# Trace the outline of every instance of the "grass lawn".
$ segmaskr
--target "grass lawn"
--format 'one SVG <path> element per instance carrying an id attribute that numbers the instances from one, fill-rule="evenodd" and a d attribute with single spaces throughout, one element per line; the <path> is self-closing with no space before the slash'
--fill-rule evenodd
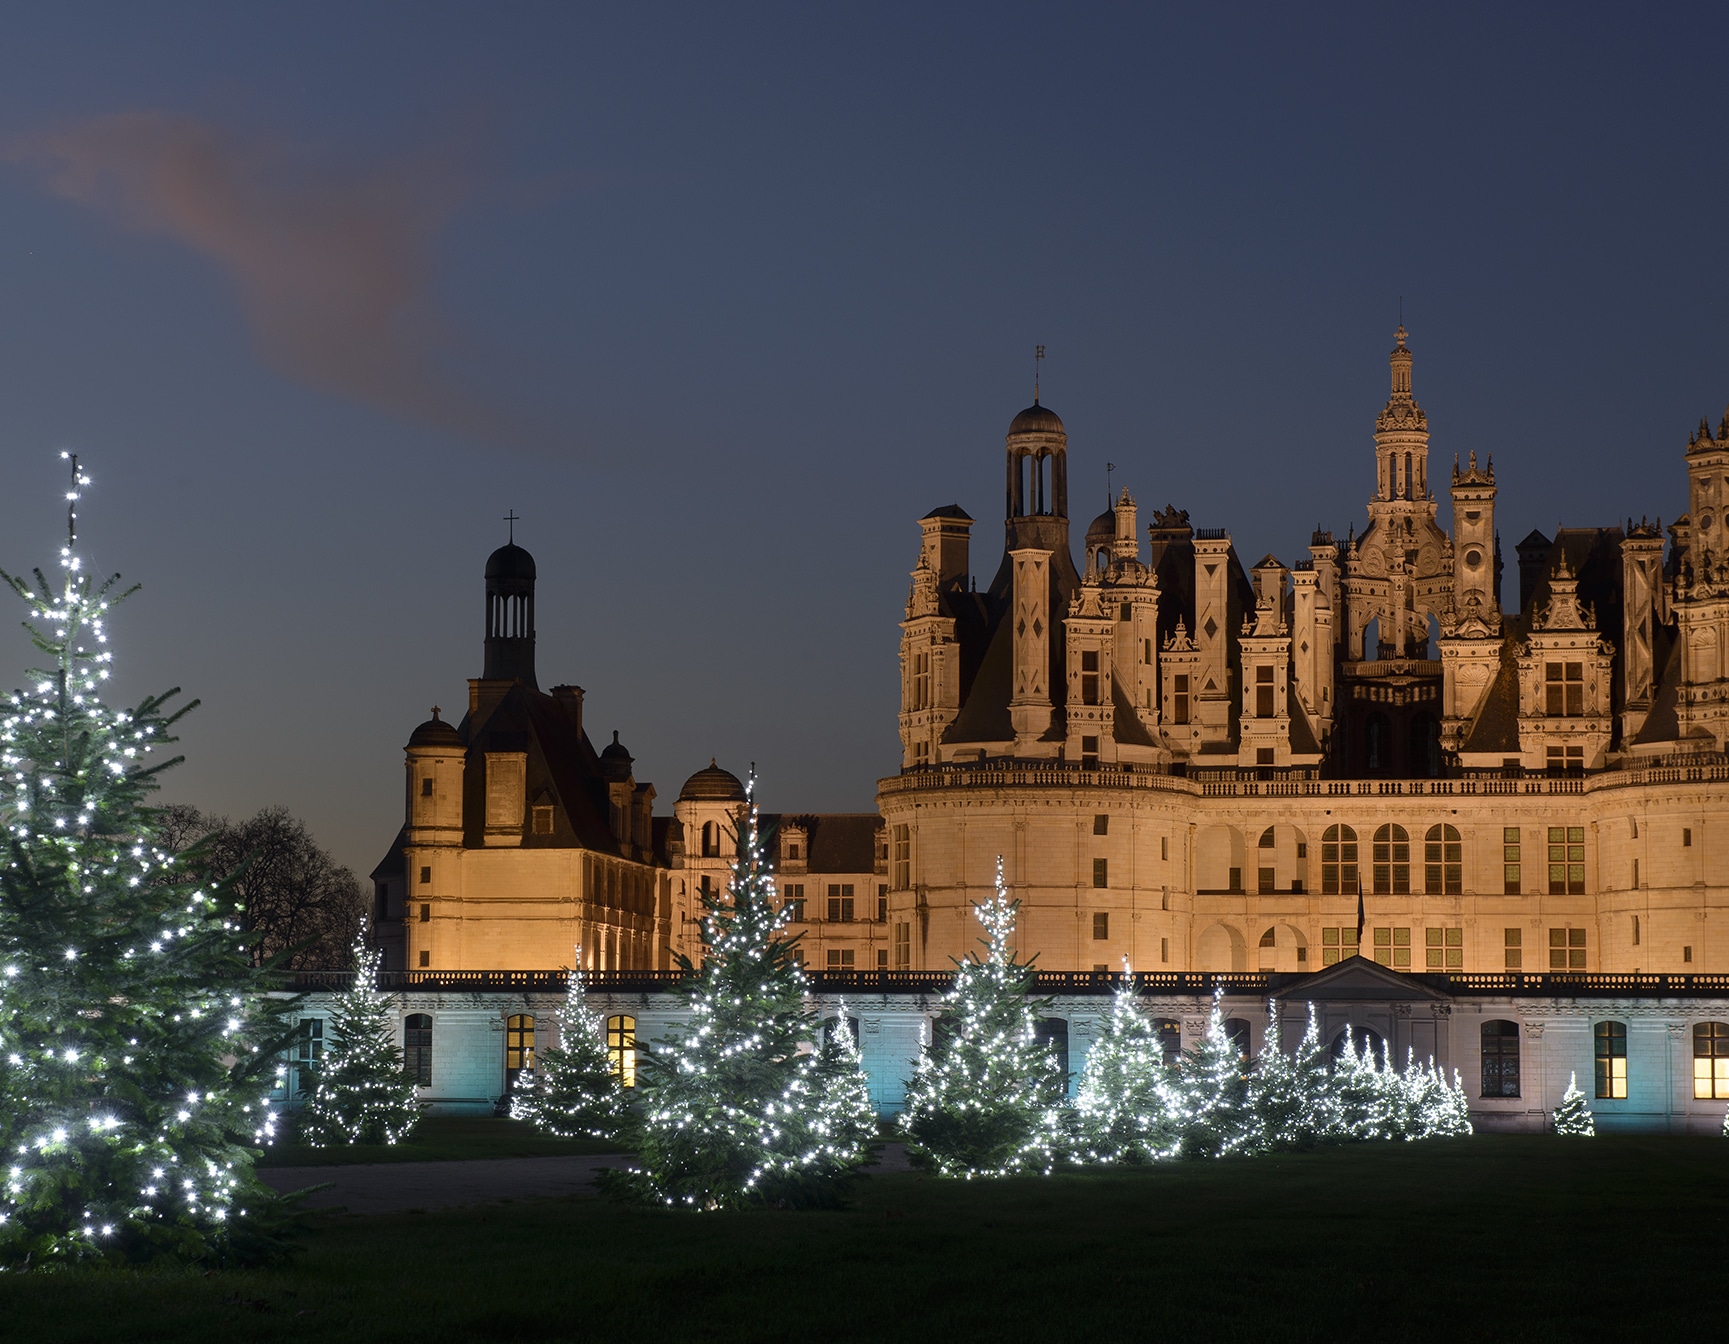
<path id="1" fill-rule="evenodd" d="M 434 1161 L 619 1152 L 618 1145 L 607 1141 L 580 1139 L 562 1140 L 542 1136 L 530 1123 L 486 1116 L 470 1117 L 424 1117 L 408 1142 L 396 1145 L 357 1145 L 316 1149 L 296 1143 L 291 1132 L 276 1144 L 265 1150 L 258 1163 L 259 1167 L 288 1167 L 417 1161 Z"/>
<path id="2" fill-rule="evenodd" d="M 627 1208 L 594 1198 L 536 1201 L 448 1213 L 333 1220 L 290 1268 L 266 1273 L 89 1273 L 0 1279 L 0 1318 L 8 1337 L 27 1340 L 278 1340 L 430 1341 L 481 1340 L 1075 1340 L 1554 1340 L 1718 1337 L 1729 1309 L 1729 1144 L 1720 1139 L 1484 1136 L 1469 1140 L 1360 1146 L 1302 1155 L 974 1184 L 895 1174 L 864 1181 L 851 1208 L 836 1212 L 691 1215 Z"/>

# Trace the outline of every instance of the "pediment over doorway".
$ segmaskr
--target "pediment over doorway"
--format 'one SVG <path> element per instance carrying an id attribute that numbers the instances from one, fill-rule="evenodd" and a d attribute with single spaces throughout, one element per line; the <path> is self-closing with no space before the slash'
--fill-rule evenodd
<path id="1" fill-rule="evenodd" d="M 1279 999 L 1340 1002 L 1359 1001 L 1396 1002 L 1433 1002 L 1450 1000 L 1452 995 L 1431 982 L 1433 977 L 1396 972 L 1360 955 L 1356 955 L 1312 974 L 1282 974 L 1269 977 L 1269 996 Z"/>

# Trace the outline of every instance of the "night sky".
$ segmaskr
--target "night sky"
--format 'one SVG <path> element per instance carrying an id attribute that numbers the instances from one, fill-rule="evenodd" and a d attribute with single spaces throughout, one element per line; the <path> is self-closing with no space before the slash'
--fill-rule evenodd
<path id="1" fill-rule="evenodd" d="M 178 684 L 202 699 L 166 796 L 237 817 L 279 801 L 364 874 L 401 820 L 401 744 L 435 701 L 458 715 L 481 659 L 481 567 L 515 509 L 518 540 L 537 556 L 540 684 L 581 683 L 597 745 L 616 727 L 667 811 L 682 780 L 714 755 L 736 771 L 757 760 L 770 808 L 863 811 L 897 761 L 897 628 L 924 511 L 957 501 L 976 517 L 974 570 L 988 579 L 1000 553 L 1002 433 L 1031 395 L 1033 344 L 1045 343 L 1044 400 L 1067 421 L 1075 536 L 1105 503 L 1107 459 L 1146 511 L 1170 502 L 1233 534 L 1241 559 L 1301 559 L 1312 528 L 1361 526 L 1373 479 L 1372 430 L 1401 299 L 1438 483 L 1455 454 L 1494 455 L 1510 598 L 1525 533 L 1683 511 L 1685 435 L 1729 400 L 1729 125 L 1721 6 L 1390 6 L 1312 14 L 1307 7 L 841 6 L 443 5 L 42 6 L 9 14 L 0 63 L 0 567 L 51 565 L 62 529 L 60 449 L 79 451 L 95 481 L 82 514 L 87 556 L 145 586 L 115 620 L 119 699 Z M 30 650 L 6 619 L 0 682 L 18 684 Z"/>

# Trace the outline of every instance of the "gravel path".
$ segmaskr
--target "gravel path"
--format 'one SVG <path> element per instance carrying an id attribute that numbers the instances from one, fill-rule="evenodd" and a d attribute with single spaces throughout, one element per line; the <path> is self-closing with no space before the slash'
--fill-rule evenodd
<path id="1" fill-rule="evenodd" d="M 344 1208 L 351 1214 L 374 1214 L 434 1209 L 509 1200 L 595 1194 L 594 1176 L 603 1168 L 624 1166 L 630 1160 L 626 1154 L 496 1159 L 261 1169 L 258 1174 L 267 1184 L 284 1193 L 318 1185 L 329 1186 L 306 1197 L 311 1208 Z M 910 1170 L 903 1143 L 887 1143 L 871 1172 L 892 1172 Z"/>

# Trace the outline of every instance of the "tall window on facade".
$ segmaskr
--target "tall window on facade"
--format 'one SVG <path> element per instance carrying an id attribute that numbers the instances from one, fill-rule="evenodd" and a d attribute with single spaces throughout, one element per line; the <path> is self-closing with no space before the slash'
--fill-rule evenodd
<path id="1" fill-rule="evenodd" d="M 1449 823 L 1429 827 L 1425 836 L 1425 894 L 1462 894 L 1462 845 L 1459 831 Z"/>
<path id="2" fill-rule="evenodd" d="M 1323 835 L 1322 870 L 1322 894 L 1356 894 L 1358 890 L 1358 843 L 1354 830 L 1349 826 L 1335 825 L 1327 828 Z"/>
<path id="3" fill-rule="evenodd" d="M 1409 927 L 1378 927 L 1373 930 L 1374 960 L 1379 964 L 1395 969 L 1408 970 L 1411 965 L 1411 932 Z"/>
<path id="4" fill-rule="evenodd" d="M 1271 718 L 1275 716 L 1274 701 L 1274 669 L 1270 666 L 1256 667 L 1256 703 L 1255 712 L 1257 718 Z"/>
<path id="5" fill-rule="evenodd" d="M 1481 1096 L 1486 1097 L 1518 1097 L 1520 1093 L 1520 1062 L 1519 1029 L 1515 1022 L 1504 1020 L 1493 1020 L 1484 1023 L 1481 1029 Z"/>
<path id="6" fill-rule="evenodd" d="M 893 829 L 892 881 L 897 890 L 904 890 L 910 888 L 910 826 L 906 824 L 897 824 Z"/>
<path id="7" fill-rule="evenodd" d="M 1434 971 L 1463 970 L 1462 927 L 1432 927 L 1425 929 L 1425 968 Z"/>
<path id="8" fill-rule="evenodd" d="M 432 1020 L 429 1014 L 411 1014 L 404 1020 L 404 1055 L 406 1070 L 420 1087 L 430 1086 L 432 1081 Z"/>
<path id="9" fill-rule="evenodd" d="M 916 710 L 928 707 L 930 703 L 930 656 L 927 651 L 914 654 L 913 664 L 912 708 Z"/>
<path id="10" fill-rule="evenodd" d="M 315 1071 L 323 1053 L 323 1018 L 301 1018 L 298 1027 L 295 1055 L 299 1073 L 296 1086 L 301 1090 L 307 1090 L 312 1082 L 311 1074 Z"/>
<path id="11" fill-rule="evenodd" d="M 853 884 L 828 884 L 828 920 L 838 922 L 850 922 L 854 920 L 855 901 Z"/>
<path id="12" fill-rule="evenodd" d="M 1554 971 L 1570 970 L 1581 971 L 1586 969 L 1586 955 L 1587 951 L 1586 930 L 1582 928 L 1550 928 L 1549 933 L 1549 970 Z"/>
<path id="13" fill-rule="evenodd" d="M 1188 674 L 1173 674 L 1173 724 L 1184 725 L 1190 723 L 1190 687 Z"/>
<path id="14" fill-rule="evenodd" d="M 1522 930 L 1518 928 L 1505 928 L 1504 933 L 1504 968 L 1509 971 L 1522 971 Z"/>
<path id="15" fill-rule="evenodd" d="M 1706 1022 L 1693 1025 L 1694 1081 L 1694 1097 L 1698 1099 L 1718 1099 L 1729 1098 L 1729 1023 L 1717 1022 Z"/>
<path id="16" fill-rule="evenodd" d="M 608 1054 L 613 1074 L 624 1087 L 634 1087 L 636 1063 L 636 1019 L 629 1015 L 612 1015 L 606 1019 L 606 1037 Z"/>
<path id="17" fill-rule="evenodd" d="M 1099 654 L 1095 649 L 1081 652 L 1081 698 L 1083 704 L 1094 705 L 1099 704 Z"/>
<path id="18" fill-rule="evenodd" d="M 1408 894 L 1410 889 L 1410 847 L 1408 834 L 1402 826 L 1387 824 L 1375 831 L 1374 842 L 1373 889 L 1376 894 Z"/>
<path id="19" fill-rule="evenodd" d="M 1569 894 L 1582 895 L 1585 891 L 1585 851 L 1583 827 L 1562 827 L 1550 826 L 1548 830 L 1548 870 L 1550 894 Z"/>
<path id="20" fill-rule="evenodd" d="M 1259 837 L 1258 848 L 1260 855 L 1258 867 L 1258 893 L 1263 894 L 1273 893 L 1275 889 L 1275 871 L 1274 854 L 1276 842 L 1274 827 L 1267 827 Z"/>
<path id="21" fill-rule="evenodd" d="M 1097 889 L 1107 888 L 1109 884 L 1108 879 L 1108 860 L 1104 858 L 1095 858 L 1092 862 L 1092 886 Z"/>
<path id="22" fill-rule="evenodd" d="M 1517 895 L 1521 893 L 1521 852 L 1520 829 L 1516 827 L 1504 827 L 1503 836 L 1504 884 L 1504 894 Z"/>
<path id="23" fill-rule="evenodd" d="M 1172 1019 L 1160 1019 L 1155 1023 L 1166 1067 L 1171 1067 L 1181 1059 L 1181 1030 L 1179 1021 Z"/>
<path id="24" fill-rule="evenodd" d="M 1584 675 L 1582 662 L 1553 662 L 1545 664 L 1545 713 L 1552 717 L 1579 717 L 1584 715 Z"/>
<path id="25" fill-rule="evenodd" d="M 897 969 L 910 969 L 910 922 L 897 922 L 894 927 L 894 964 Z"/>
<path id="26" fill-rule="evenodd" d="M 506 1031 L 506 1076 L 507 1088 L 514 1086 L 521 1071 L 534 1069 L 535 1041 L 535 1018 L 530 1015 L 512 1015 L 507 1018 Z"/>
<path id="27" fill-rule="evenodd" d="M 1608 1099 L 1625 1099 L 1627 1095 L 1627 1053 L 1626 1024 L 1615 1021 L 1604 1021 L 1594 1025 L 1596 1097 Z"/>
<path id="28" fill-rule="evenodd" d="M 1104 941 L 1109 939 L 1109 912 L 1095 912 L 1092 917 L 1093 937 L 1094 941 Z"/>
<path id="29" fill-rule="evenodd" d="M 1227 1039 L 1235 1049 L 1239 1057 L 1246 1062 L 1251 1057 L 1252 1051 L 1251 1043 L 1252 1036 L 1250 1023 L 1246 1019 L 1230 1018 L 1224 1021 L 1223 1026 L 1224 1033 Z"/>
<path id="30" fill-rule="evenodd" d="M 1336 964 L 1342 960 L 1358 954 L 1358 931 L 1353 925 L 1342 927 L 1326 927 L 1322 929 L 1322 962 L 1323 966 Z"/>
<path id="31" fill-rule="evenodd" d="M 718 823 L 712 822 L 704 823 L 701 833 L 701 856 L 706 858 L 711 857 L 720 857 L 721 851 L 721 829 Z"/>
<path id="32" fill-rule="evenodd" d="M 783 904 L 789 920 L 802 923 L 806 918 L 805 905 L 805 889 L 803 883 L 784 884 L 781 889 L 784 895 Z"/>

